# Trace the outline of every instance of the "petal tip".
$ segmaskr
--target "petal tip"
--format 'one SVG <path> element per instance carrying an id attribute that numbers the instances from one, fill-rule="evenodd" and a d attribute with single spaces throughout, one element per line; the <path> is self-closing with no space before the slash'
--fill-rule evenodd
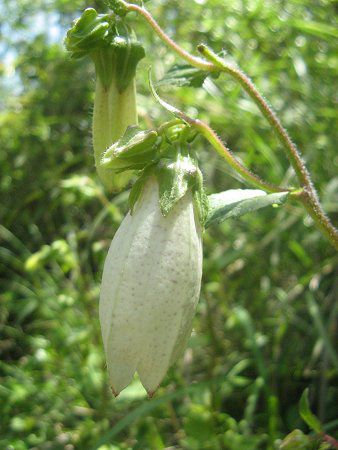
<path id="1" fill-rule="evenodd" d="M 153 398 L 153 397 L 157 391 L 159 386 L 157 386 L 154 390 L 150 390 L 146 389 L 147 393 L 149 399 Z"/>
<path id="2" fill-rule="evenodd" d="M 115 390 L 111 385 L 111 390 L 113 395 L 114 395 L 115 398 L 121 393 L 116 391 Z"/>

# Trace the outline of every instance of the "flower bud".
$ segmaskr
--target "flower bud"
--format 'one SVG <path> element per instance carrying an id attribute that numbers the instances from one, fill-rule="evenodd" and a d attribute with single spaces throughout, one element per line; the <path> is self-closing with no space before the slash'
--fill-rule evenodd
<path id="1" fill-rule="evenodd" d="M 135 75 L 137 64 L 145 55 L 144 49 L 129 26 L 124 22 L 123 18 L 110 14 L 98 14 L 94 8 L 87 8 L 79 18 L 74 21 L 72 27 L 68 30 L 65 40 L 66 47 L 73 58 L 81 58 L 87 55 L 95 62 L 96 80 L 93 120 L 93 143 L 95 162 L 98 174 L 107 191 L 121 190 L 131 176 L 126 173 L 117 175 L 113 170 L 99 165 L 102 157 L 107 149 L 123 135 L 128 127 L 137 124 Z M 114 7 L 119 9 L 118 5 Z"/>
<path id="2" fill-rule="evenodd" d="M 201 227 L 195 209 L 192 192 L 189 188 L 165 217 L 161 212 L 159 201 L 159 185 L 155 176 L 151 176 L 146 182 L 132 212 L 128 213 L 114 237 L 104 267 L 100 300 L 100 320 L 110 382 L 115 396 L 128 385 L 136 371 L 149 395 L 153 394 L 163 379 L 169 367 L 184 349 L 190 335 L 195 308 L 199 298 L 202 272 L 202 252 Z"/>

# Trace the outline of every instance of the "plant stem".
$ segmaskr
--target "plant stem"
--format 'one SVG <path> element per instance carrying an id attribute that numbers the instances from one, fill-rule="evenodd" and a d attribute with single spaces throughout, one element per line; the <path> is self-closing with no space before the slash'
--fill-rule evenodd
<path id="1" fill-rule="evenodd" d="M 322 232 L 329 240 L 336 250 L 338 250 L 338 231 L 333 225 L 328 217 L 323 210 L 320 203 L 316 192 L 311 182 L 311 188 L 306 186 L 297 198 L 301 202 L 308 213 Z"/>
<path id="2" fill-rule="evenodd" d="M 166 130 L 177 125 L 182 124 L 182 120 L 177 118 L 170 121 L 164 123 L 158 127 L 156 131 L 157 131 L 158 135 L 159 135 L 163 134 Z"/>
<path id="3" fill-rule="evenodd" d="M 172 40 L 162 29 L 156 21 L 152 16 L 145 8 L 135 4 L 128 3 L 122 0 L 121 3 L 127 11 L 134 11 L 138 13 L 143 16 L 148 23 L 162 40 L 178 54 L 184 59 L 192 65 L 206 71 L 213 71 L 217 70 L 216 66 L 212 63 L 207 62 L 201 58 L 193 56 L 188 52 L 183 49 Z"/>
<path id="4" fill-rule="evenodd" d="M 204 45 L 199 45 L 198 49 L 207 59 L 224 72 L 228 73 L 239 82 L 243 88 L 254 101 L 277 134 L 285 149 L 289 160 L 303 189 L 301 194 L 298 198 L 323 234 L 328 238 L 334 247 L 338 250 L 338 232 L 325 214 L 319 201 L 317 193 L 314 187 L 309 173 L 304 163 L 296 146 L 292 141 L 287 131 L 282 125 L 274 112 L 262 95 L 259 92 L 248 76 L 239 69 L 229 65 L 221 58 L 210 49 Z"/>
<path id="5" fill-rule="evenodd" d="M 121 3 L 127 11 L 134 11 L 142 15 L 147 22 L 164 42 L 170 47 L 180 56 L 193 66 L 209 72 L 217 72 L 221 71 L 230 74 L 242 87 L 254 101 L 275 131 L 282 144 L 285 149 L 288 158 L 298 178 L 303 189 L 300 194 L 293 197 L 301 202 L 320 230 L 328 239 L 333 246 L 338 250 L 338 231 L 332 224 L 323 210 L 318 198 L 317 193 L 312 183 L 310 175 L 304 163 L 296 146 L 292 141 L 288 133 L 281 123 L 272 109 L 247 75 L 237 68 L 228 64 L 208 47 L 202 44 L 197 47 L 199 51 L 207 60 L 194 56 L 183 49 L 166 34 L 151 15 L 146 9 L 135 4 L 131 4 L 121 0 Z M 259 183 L 255 185 L 263 188 L 263 184 L 271 187 L 269 192 L 276 192 L 271 190 L 272 185 L 258 178 L 245 168 L 238 162 L 211 129 L 207 130 L 208 126 L 204 124 L 204 134 L 212 145 L 216 145 L 215 148 L 228 162 L 236 170 L 240 172 L 243 177 L 249 181 Z"/>
<path id="6" fill-rule="evenodd" d="M 281 192 L 290 191 L 290 189 L 284 188 L 268 183 L 250 171 L 237 160 L 231 151 L 222 141 L 210 126 L 198 119 L 194 119 L 190 117 L 185 113 L 161 98 L 157 93 L 153 85 L 151 78 L 151 72 L 149 72 L 149 83 L 151 91 L 154 97 L 164 108 L 189 126 L 195 129 L 209 141 L 215 150 L 219 153 L 221 157 L 225 159 L 231 167 L 250 183 L 269 192 Z M 164 123 L 164 126 L 169 125 L 175 121 Z"/>
<path id="7" fill-rule="evenodd" d="M 218 68 L 232 76 L 238 81 L 243 88 L 258 106 L 265 117 L 276 131 L 279 138 L 287 151 L 288 157 L 302 185 L 306 185 L 311 184 L 310 176 L 303 162 L 295 145 L 292 141 L 286 130 L 284 129 L 276 115 L 267 102 L 259 92 L 249 77 L 236 67 L 228 65 L 224 60 L 217 55 L 210 49 L 201 43 L 197 49 L 207 58 L 215 64 Z"/>
<path id="8" fill-rule="evenodd" d="M 237 160 L 232 152 L 223 142 L 213 129 L 208 125 L 200 120 L 190 119 L 189 124 L 198 130 L 209 142 L 214 148 L 221 157 L 226 160 L 229 165 L 246 180 L 251 184 L 266 191 L 271 193 L 278 192 L 284 192 L 290 190 L 287 188 L 285 188 L 271 184 L 263 180 L 244 166 Z"/>

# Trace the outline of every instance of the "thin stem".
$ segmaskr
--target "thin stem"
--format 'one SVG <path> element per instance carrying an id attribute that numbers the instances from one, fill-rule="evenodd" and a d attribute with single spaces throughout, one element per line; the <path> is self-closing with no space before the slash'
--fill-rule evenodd
<path id="1" fill-rule="evenodd" d="M 206 71 L 213 71 L 217 70 L 216 66 L 212 63 L 206 61 L 199 57 L 195 57 L 188 52 L 183 49 L 172 40 L 162 29 L 156 21 L 151 15 L 145 8 L 135 4 L 128 3 L 122 0 L 121 3 L 127 11 L 134 11 L 138 13 L 143 16 L 148 23 L 162 40 L 167 43 L 168 46 L 172 48 L 175 52 L 192 65 Z"/>
<path id="2" fill-rule="evenodd" d="M 257 105 L 265 117 L 276 132 L 286 151 L 289 160 L 303 188 L 302 194 L 297 197 L 302 203 L 309 214 L 323 233 L 330 241 L 338 251 L 338 232 L 324 212 L 318 198 L 317 192 L 312 183 L 311 177 L 304 163 L 296 146 L 292 141 L 287 131 L 282 125 L 274 112 L 262 95 L 259 92 L 249 77 L 238 68 L 228 65 L 225 61 L 204 45 L 199 45 L 198 50 L 218 68 L 234 77 L 240 84 Z"/>
<path id="3" fill-rule="evenodd" d="M 302 204 L 323 234 L 328 238 L 337 251 L 338 249 L 338 232 L 329 219 L 323 210 L 319 201 L 315 189 L 311 186 L 313 188 L 309 189 L 306 185 L 303 190 L 298 197 L 298 199 Z"/>
<path id="4" fill-rule="evenodd" d="M 157 93 L 153 85 L 151 77 L 151 72 L 149 72 L 149 86 L 154 97 L 164 108 L 189 126 L 195 129 L 209 141 L 215 150 L 219 153 L 221 157 L 225 159 L 232 168 L 239 173 L 240 173 L 243 178 L 255 186 L 263 189 L 269 192 L 284 192 L 290 190 L 286 188 L 279 187 L 264 181 L 259 177 L 250 171 L 237 160 L 231 151 L 222 141 L 210 126 L 198 119 L 194 119 L 190 117 L 184 112 L 162 99 Z M 172 123 L 168 122 L 164 125 Z M 300 194 L 297 191 L 297 196 Z"/>
<path id="5" fill-rule="evenodd" d="M 286 151 L 289 160 L 303 188 L 302 192 L 295 197 L 301 202 L 318 227 L 329 240 L 334 247 L 338 250 L 338 232 L 324 212 L 320 203 L 315 189 L 312 183 L 310 175 L 304 163 L 296 146 L 292 141 L 288 133 L 281 123 L 272 109 L 247 75 L 237 68 L 229 65 L 221 58 L 205 45 L 199 45 L 198 49 L 203 56 L 208 60 L 193 56 L 174 42 L 162 29 L 151 15 L 146 9 L 135 4 L 131 4 L 121 0 L 121 3 L 127 11 L 134 11 L 142 15 L 143 17 L 162 40 L 180 56 L 193 66 L 206 71 L 213 72 L 223 71 L 229 74 L 239 82 L 242 87 L 255 102 L 265 117 L 272 126 Z M 222 155 L 235 170 L 239 171 L 244 178 L 271 192 L 277 192 L 272 185 L 263 181 L 246 169 L 234 158 L 229 149 L 227 149 L 214 132 L 204 124 L 203 128 L 207 138 L 212 145 L 215 145 L 215 149 Z"/>
<path id="6" fill-rule="evenodd" d="M 189 124 L 198 130 L 209 142 L 214 148 L 221 157 L 226 160 L 228 164 L 246 180 L 251 184 L 266 191 L 271 193 L 280 192 L 284 192 L 289 190 L 288 188 L 284 188 L 269 183 L 263 180 L 258 176 L 253 173 L 240 163 L 235 157 L 229 148 L 224 144 L 220 138 L 212 128 L 208 125 L 200 120 L 197 120 L 189 118 Z"/>
<path id="7" fill-rule="evenodd" d="M 166 130 L 177 125 L 182 124 L 182 120 L 177 118 L 170 121 L 164 123 L 160 126 L 156 130 L 159 135 L 163 134 Z"/>
<path id="8" fill-rule="evenodd" d="M 329 443 L 333 448 L 338 449 L 338 441 L 333 437 L 327 434 L 323 434 L 323 441 Z"/>
<path id="9" fill-rule="evenodd" d="M 248 94 L 255 102 L 259 107 L 262 113 L 277 132 L 278 136 L 284 145 L 287 151 L 289 159 L 296 172 L 299 179 L 303 185 L 311 184 L 310 176 L 303 162 L 295 145 L 292 141 L 286 130 L 284 129 L 276 115 L 267 102 L 259 92 L 249 77 L 236 67 L 228 65 L 226 62 L 205 45 L 200 44 L 197 49 L 218 68 L 234 77 L 241 85 Z"/>

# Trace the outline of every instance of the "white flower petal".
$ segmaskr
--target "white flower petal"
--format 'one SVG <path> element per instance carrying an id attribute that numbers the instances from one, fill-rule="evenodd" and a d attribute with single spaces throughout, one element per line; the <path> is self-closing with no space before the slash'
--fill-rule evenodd
<path id="1" fill-rule="evenodd" d="M 179 351 L 185 344 L 190 334 L 191 324 L 199 294 L 202 271 L 202 250 L 200 226 L 195 216 L 191 193 L 189 192 L 178 202 L 168 216 L 163 217 L 160 211 L 158 185 L 155 179 L 151 179 L 146 185 L 132 216 L 128 214 L 122 223 L 112 242 L 105 265 L 100 300 L 100 318 L 110 380 L 116 394 L 129 383 L 136 368 L 143 384 L 150 394 L 156 390 Z"/>

